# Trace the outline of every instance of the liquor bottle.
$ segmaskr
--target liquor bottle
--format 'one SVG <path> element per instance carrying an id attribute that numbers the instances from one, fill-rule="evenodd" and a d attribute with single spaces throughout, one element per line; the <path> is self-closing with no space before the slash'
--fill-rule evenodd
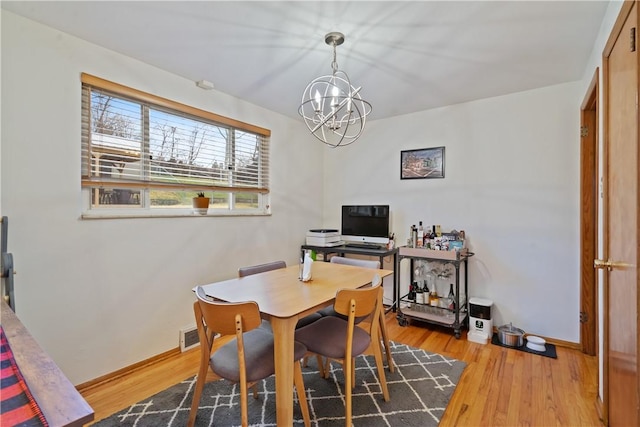
<path id="1" fill-rule="evenodd" d="M 439 305 L 439 298 L 436 291 L 435 286 L 434 288 L 431 292 L 429 299 L 430 301 L 430 305 L 436 307 Z"/>
<path id="2" fill-rule="evenodd" d="M 416 240 L 417 245 L 415 246 L 419 247 L 422 247 L 424 242 L 424 230 L 422 221 L 419 221 L 419 225 L 417 231 L 417 242 Z"/>
<path id="3" fill-rule="evenodd" d="M 411 247 L 414 248 L 417 246 L 417 227 L 414 225 L 412 225 L 411 228 Z"/>
<path id="4" fill-rule="evenodd" d="M 450 284 L 450 288 L 448 296 L 449 302 L 449 309 L 454 310 L 455 308 L 455 295 L 453 289 L 453 284 Z"/>

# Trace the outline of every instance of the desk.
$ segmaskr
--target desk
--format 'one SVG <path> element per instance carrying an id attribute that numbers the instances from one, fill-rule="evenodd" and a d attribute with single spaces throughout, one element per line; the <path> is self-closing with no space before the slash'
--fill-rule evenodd
<path id="1" fill-rule="evenodd" d="M 291 426 L 293 422 L 293 363 L 295 328 L 298 319 L 332 304 L 337 291 L 341 289 L 356 289 L 370 284 L 375 273 L 385 277 L 393 273 L 389 270 L 375 270 L 339 264 L 318 262 L 313 264 L 311 281 L 303 282 L 298 279 L 299 271 L 298 265 L 234 279 L 203 285 L 204 293 L 213 298 L 227 302 L 256 301 L 264 318 L 270 320 L 274 335 L 275 370 L 277 426 Z"/>
<path id="2" fill-rule="evenodd" d="M 327 254 L 336 254 L 340 256 L 344 256 L 344 254 L 355 254 L 379 257 L 380 266 L 384 268 L 384 259 L 386 256 L 393 255 L 393 300 L 390 309 L 396 312 L 397 302 L 396 294 L 399 286 L 399 277 L 398 273 L 399 269 L 398 252 L 398 248 L 388 249 L 385 247 L 379 247 L 373 246 L 370 248 L 364 248 L 344 245 L 329 247 L 309 245 L 301 245 L 301 251 L 307 250 L 311 250 L 324 255 L 324 262 L 328 261 Z"/>

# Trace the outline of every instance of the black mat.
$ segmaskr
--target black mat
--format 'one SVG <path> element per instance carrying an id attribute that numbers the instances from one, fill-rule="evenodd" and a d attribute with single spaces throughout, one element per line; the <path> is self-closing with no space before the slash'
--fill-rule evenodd
<path id="1" fill-rule="evenodd" d="M 389 403 L 383 400 L 373 356 L 357 356 L 356 361 L 356 385 L 353 391 L 353 427 L 397 426 L 410 427 L 434 427 L 438 425 L 465 367 L 465 362 L 391 341 L 393 359 L 396 367 L 395 373 L 385 371 L 390 397 Z M 195 381 L 193 377 L 94 424 L 95 427 L 185 427 L 189 413 Z M 313 356 L 303 373 L 310 413 L 312 427 L 343 427 L 345 422 L 344 415 L 343 372 L 340 364 L 332 363 L 329 380 L 320 377 Z M 196 421 L 196 427 L 227 426 L 236 426 L 240 424 L 239 390 L 237 386 L 221 380 L 205 384 Z M 275 386 L 273 376 L 259 383 L 259 396 L 258 400 L 248 397 L 249 426 L 276 427 Z M 302 426 L 303 422 L 297 401 L 294 405 L 294 426 Z"/>
<path id="2" fill-rule="evenodd" d="M 523 351 L 529 353 L 548 357 L 553 358 L 557 358 L 556 349 L 555 345 L 547 343 L 545 345 L 546 350 L 543 352 L 532 350 L 525 346 L 527 342 L 525 337 L 524 341 L 524 345 L 520 347 L 515 347 L 504 345 L 499 342 L 497 334 L 493 334 L 491 342 L 495 345 L 507 348 Z"/>

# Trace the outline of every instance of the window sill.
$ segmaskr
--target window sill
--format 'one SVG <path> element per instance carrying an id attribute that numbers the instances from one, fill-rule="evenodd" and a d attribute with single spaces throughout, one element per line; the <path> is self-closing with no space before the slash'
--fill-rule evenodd
<path id="1" fill-rule="evenodd" d="M 124 210 L 104 209 L 95 209 L 90 211 L 86 211 L 81 214 L 81 219 L 85 220 L 104 219 L 127 219 L 150 218 L 196 218 L 219 217 L 256 216 L 271 216 L 270 210 L 256 211 L 248 211 L 237 210 L 233 211 L 227 210 L 210 209 L 206 215 L 195 213 L 190 209 L 169 210 L 165 209 L 142 209 L 134 210 L 128 209 Z"/>

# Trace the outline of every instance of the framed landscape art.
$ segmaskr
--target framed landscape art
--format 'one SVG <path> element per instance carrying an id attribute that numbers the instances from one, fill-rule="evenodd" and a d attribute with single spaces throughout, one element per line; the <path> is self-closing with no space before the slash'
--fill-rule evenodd
<path id="1" fill-rule="evenodd" d="M 445 152 L 445 146 L 438 147 L 419 149 L 401 151 L 401 162 L 400 169 L 401 179 L 421 179 L 444 178 Z"/>

